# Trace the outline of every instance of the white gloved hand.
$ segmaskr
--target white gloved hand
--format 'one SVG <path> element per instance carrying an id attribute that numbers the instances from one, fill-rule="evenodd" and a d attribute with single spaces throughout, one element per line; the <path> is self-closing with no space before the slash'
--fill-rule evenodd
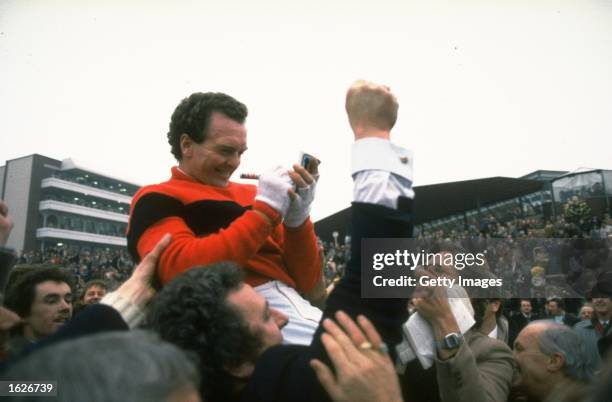
<path id="1" fill-rule="evenodd" d="M 286 215 L 291 201 L 288 194 L 289 189 L 293 188 L 293 183 L 286 170 L 279 166 L 260 175 L 257 191 L 256 200 L 264 202 L 279 213 L 284 218 Z"/>
<path id="2" fill-rule="evenodd" d="M 306 187 L 298 187 L 296 191 L 296 197 L 291 202 L 289 209 L 285 218 L 284 223 L 287 227 L 298 227 L 302 225 L 310 215 L 311 205 L 314 199 L 316 187 L 319 175 L 314 176 L 315 181 Z"/>

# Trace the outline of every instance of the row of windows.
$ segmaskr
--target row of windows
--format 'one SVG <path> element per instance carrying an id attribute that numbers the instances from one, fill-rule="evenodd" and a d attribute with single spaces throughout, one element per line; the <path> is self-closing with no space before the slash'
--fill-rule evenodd
<path id="1" fill-rule="evenodd" d="M 126 223 L 102 221 L 84 217 L 49 214 L 44 214 L 39 217 L 43 227 L 76 231 L 118 237 L 125 237 L 127 227 Z"/>
<path id="2" fill-rule="evenodd" d="M 48 193 L 41 196 L 41 201 L 51 200 L 54 201 L 58 201 L 81 206 L 112 212 L 128 215 L 129 210 L 129 206 L 126 204 L 113 201 L 87 198 L 83 196 L 63 194 L 54 194 Z"/>
<path id="3" fill-rule="evenodd" d="M 64 180 L 104 190 L 113 192 L 124 195 L 131 196 L 137 191 L 137 188 L 133 186 L 127 186 L 117 182 L 113 182 L 104 179 L 93 177 L 88 174 L 83 174 L 64 172 L 54 172 L 51 176 Z"/>

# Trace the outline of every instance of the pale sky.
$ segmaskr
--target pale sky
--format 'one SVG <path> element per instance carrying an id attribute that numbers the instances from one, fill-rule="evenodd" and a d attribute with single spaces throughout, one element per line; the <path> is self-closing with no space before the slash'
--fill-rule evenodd
<path id="1" fill-rule="evenodd" d="M 166 180 L 173 161 L 166 139 L 170 115 L 180 100 L 193 92 L 222 91 L 248 105 L 248 150 L 238 172 L 258 172 L 278 164 L 289 166 L 303 149 L 318 156 L 324 162 L 312 216 L 317 220 L 350 204 L 349 150 L 352 137 L 343 108 L 345 91 L 353 80 L 363 78 L 390 85 L 400 101 L 399 119 L 392 138 L 415 152 L 415 185 L 498 176 L 518 177 L 537 169 L 573 170 L 579 167 L 612 168 L 612 0 L 506 1 L 369 0 L 365 1 L 167 1 L 1 0 L 0 9 L 0 162 L 35 153 L 58 159 L 73 158 L 88 167 L 141 185 Z"/>

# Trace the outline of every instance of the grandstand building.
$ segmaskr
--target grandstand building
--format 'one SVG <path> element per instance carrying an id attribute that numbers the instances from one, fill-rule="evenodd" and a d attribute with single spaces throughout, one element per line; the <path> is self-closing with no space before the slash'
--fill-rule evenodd
<path id="1" fill-rule="evenodd" d="M 564 205 L 573 197 L 578 197 L 587 203 L 594 215 L 601 217 L 607 213 L 612 215 L 612 170 L 581 168 L 571 172 L 544 170 L 535 171 L 519 178 L 495 177 L 420 186 L 415 186 L 414 218 L 416 235 L 422 232 L 441 229 L 447 232 L 454 229 L 461 230 L 471 226 L 478 227 L 491 218 L 499 222 L 505 222 L 517 217 L 537 215 L 549 218 L 563 212 Z M 318 236 L 325 241 L 331 241 L 336 231 L 336 237 L 343 238 L 350 233 L 350 207 L 315 222 L 315 229 Z"/>
<path id="2" fill-rule="evenodd" d="M 19 251 L 43 250 L 47 247 L 62 245 L 93 248 L 126 248 L 125 236 L 131 199 L 140 186 L 87 169 L 70 159 L 60 161 L 37 154 L 27 156 L 6 161 L 5 165 L 0 167 L 0 196 L 9 206 L 14 225 L 7 246 Z"/>

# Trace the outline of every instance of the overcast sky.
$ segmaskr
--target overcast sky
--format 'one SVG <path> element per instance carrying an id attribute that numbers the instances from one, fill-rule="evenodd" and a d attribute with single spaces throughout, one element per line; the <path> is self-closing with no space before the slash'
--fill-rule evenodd
<path id="1" fill-rule="evenodd" d="M 300 150 L 312 152 L 324 162 L 313 215 L 316 220 L 347 206 L 351 195 L 348 148 L 352 139 L 343 108 L 345 91 L 353 80 L 363 78 L 389 84 L 400 100 L 399 118 L 392 138 L 415 151 L 415 185 L 498 176 L 518 177 L 537 169 L 573 170 L 579 167 L 612 168 L 612 0 L 506 1 L 313 0 L 307 1 L 109 1 L 1 0 L 0 9 L 0 162 L 35 153 L 59 159 L 73 158 L 88 167 L 141 185 L 165 180 L 174 161 L 165 138 L 171 113 L 180 100 L 195 91 L 224 91 L 248 105 L 250 114 L 247 121 L 249 149 L 238 172 L 259 172 L 273 165 L 296 162 Z"/>

